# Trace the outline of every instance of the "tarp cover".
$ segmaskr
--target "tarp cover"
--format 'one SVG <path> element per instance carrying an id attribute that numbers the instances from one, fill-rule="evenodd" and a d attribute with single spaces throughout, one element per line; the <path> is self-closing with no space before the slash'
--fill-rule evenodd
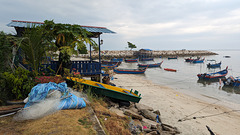
<path id="1" fill-rule="evenodd" d="M 40 102 L 45 99 L 50 91 L 58 90 L 59 91 L 62 93 L 61 100 L 58 106 L 58 109 L 76 109 L 86 107 L 86 104 L 84 100 L 71 93 L 69 93 L 67 86 L 67 84 L 63 82 L 64 83 L 61 83 L 57 84 L 53 82 L 48 82 L 50 83 L 37 84 L 39 85 L 34 86 L 28 96 L 28 101 L 25 106 L 25 108 L 30 106 L 36 103 Z"/>

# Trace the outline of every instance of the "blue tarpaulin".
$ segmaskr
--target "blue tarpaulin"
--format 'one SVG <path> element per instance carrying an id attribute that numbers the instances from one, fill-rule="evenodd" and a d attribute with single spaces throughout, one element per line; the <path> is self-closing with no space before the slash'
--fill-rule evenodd
<path id="1" fill-rule="evenodd" d="M 49 92 L 56 90 L 60 91 L 62 93 L 61 100 L 58 106 L 58 109 L 76 109 L 85 107 L 86 105 L 85 101 L 81 98 L 80 98 L 73 94 L 68 92 L 67 84 L 65 83 L 60 83 L 58 84 L 51 82 L 47 83 L 39 84 L 35 86 L 34 86 L 28 96 L 28 101 L 25 106 L 25 108 L 30 106 L 36 103 L 43 101 L 47 96 Z"/>

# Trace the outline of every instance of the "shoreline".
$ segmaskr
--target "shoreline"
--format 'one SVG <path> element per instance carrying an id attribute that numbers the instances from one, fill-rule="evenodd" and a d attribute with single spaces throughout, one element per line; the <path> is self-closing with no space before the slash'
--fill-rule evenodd
<path id="1" fill-rule="evenodd" d="M 140 103 L 147 105 L 157 110 L 160 110 L 161 114 L 161 118 L 163 122 L 171 125 L 176 127 L 180 130 L 181 134 L 188 135 L 193 134 L 204 135 L 208 135 L 210 134 L 206 127 L 207 124 L 213 132 L 219 135 L 227 135 L 238 134 L 240 131 L 238 128 L 238 124 L 240 123 L 240 113 L 237 112 L 225 113 L 231 111 L 231 109 L 219 104 L 212 104 L 217 101 L 212 98 L 213 102 L 209 103 L 207 101 L 196 98 L 181 92 L 175 90 L 169 87 L 156 84 L 151 81 L 145 79 L 141 76 L 135 75 L 122 75 L 116 74 L 115 77 L 118 78 L 111 81 L 116 84 L 118 87 L 122 87 L 128 89 L 134 89 L 138 90 L 141 95 L 142 93 L 142 98 Z M 185 117 L 195 112 L 197 112 L 189 118 L 197 117 L 196 119 L 192 119 L 180 122 L 177 121 Z M 209 116 L 214 114 L 218 114 L 223 112 L 225 114 L 202 118 L 197 118 L 203 116 Z"/>

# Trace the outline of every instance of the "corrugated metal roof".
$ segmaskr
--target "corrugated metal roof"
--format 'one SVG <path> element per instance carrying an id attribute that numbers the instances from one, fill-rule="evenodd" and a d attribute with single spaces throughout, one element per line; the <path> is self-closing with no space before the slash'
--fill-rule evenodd
<path id="1" fill-rule="evenodd" d="M 26 27 L 24 28 L 30 27 L 30 28 L 34 26 L 40 26 L 44 24 L 43 22 L 35 22 L 25 21 L 11 20 L 13 21 L 8 24 L 7 25 L 7 26 L 12 27 Z M 87 26 L 81 26 L 80 24 L 80 26 L 90 32 L 103 33 L 116 33 L 104 27 Z"/>

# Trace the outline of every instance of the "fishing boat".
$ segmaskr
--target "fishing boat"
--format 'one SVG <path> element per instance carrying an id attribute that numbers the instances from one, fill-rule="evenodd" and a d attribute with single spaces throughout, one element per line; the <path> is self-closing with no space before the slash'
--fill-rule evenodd
<path id="1" fill-rule="evenodd" d="M 163 60 L 161 63 L 149 64 L 138 64 L 139 67 L 146 67 L 150 68 L 155 67 L 160 67 L 163 62 Z"/>
<path id="2" fill-rule="evenodd" d="M 104 68 L 112 69 L 118 66 L 118 63 L 114 64 L 101 64 L 101 68 L 103 69 Z"/>
<path id="3" fill-rule="evenodd" d="M 224 84 L 224 86 L 230 86 L 238 88 L 240 87 L 240 78 L 239 77 L 233 78 L 235 77 L 231 76 L 226 79 L 222 79 L 222 80 Z"/>
<path id="4" fill-rule="evenodd" d="M 138 59 L 125 59 L 125 62 L 132 63 L 138 62 Z"/>
<path id="5" fill-rule="evenodd" d="M 118 67 L 121 63 L 120 61 L 107 61 L 105 60 L 101 62 L 101 64 L 106 65 L 113 65 L 117 64 Z"/>
<path id="6" fill-rule="evenodd" d="M 164 70 L 173 72 L 177 72 L 177 70 L 176 69 L 164 68 Z"/>
<path id="7" fill-rule="evenodd" d="M 168 57 L 168 60 L 173 59 L 177 59 L 178 57 L 179 56 L 174 56 L 172 57 Z"/>
<path id="8" fill-rule="evenodd" d="M 140 61 L 153 61 L 154 58 L 141 58 Z"/>
<path id="9" fill-rule="evenodd" d="M 136 89 L 134 92 L 131 90 L 121 88 L 98 82 L 88 80 L 84 79 L 81 79 L 73 77 L 67 77 L 67 83 L 69 83 L 73 84 L 74 82 L 82 84 L 86 87 L 84 88 L 91 87 L 91 91 L 92 91 L 97 94 L 112 98 L 125 101 L 129 101 L 138 103 L 141 99 L 141 95 Z"/>
<path id="10" fill-rule="evenodd" d="M 111 61 L 116 62 L 122 62 L 124 58 L 112 58 Z"/>
<path id="11" fill-rule="evenodd" d="M 198 78 L 201 79 L 211 80 L 212 79 L 222 78 L 226 76 L 228 73 L 228 67 L 225 68 L 227 69 L 222 70 L 217 72 L 211 73 L 197 74 Z"/>
<path id="12" fill-rule="evenodd" d="M 205 58 L 201 59 L 195 59 L 191 62 L 194 63 L 203 63 L 205 59 Z"/>
<path id="13" fill-rule="evenodd" d="M 187 58 L 186 57 L 185 62 L 191 62 L 195 59 L 193 59 L 190 57 L 191 58 Z"/>
<path id="14" fill-rule="evenodd" d="M 208 63 L 207 66 L 209 68 L 217 68 L 221 66 L 221 62 L 217 63 L 213 63 L 215 64 Z"/>
<path id="15" fill-rule="evenodd" d="M 145 73 L 145 72 L 147 68 L 132 69 L 123 69 L 117 68 L 119 69 L 114 69 L 113 71 L 118 74 L 141 74 Z"/>

